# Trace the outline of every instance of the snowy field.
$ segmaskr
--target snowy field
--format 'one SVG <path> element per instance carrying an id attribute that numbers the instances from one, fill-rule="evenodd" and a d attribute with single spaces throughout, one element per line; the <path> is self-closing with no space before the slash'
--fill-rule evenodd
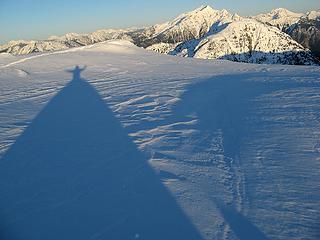
<path id="1" fill-rule="evenodd" d="M 281 240 L 320 239 L 320 67 L 269 65 L 257 65 L 214 60 L 203 60 L 161 55 L 138 48 L 125 41 L 113 41 L 59 52 L 15 57 L 0 54 L 0 240 L 57 240 L 144 239 L 148 240 L 179 239 L 201 240 L 218 239 L 277 239 Z M 81 73 L 74 68 L 87 66 Z"/>

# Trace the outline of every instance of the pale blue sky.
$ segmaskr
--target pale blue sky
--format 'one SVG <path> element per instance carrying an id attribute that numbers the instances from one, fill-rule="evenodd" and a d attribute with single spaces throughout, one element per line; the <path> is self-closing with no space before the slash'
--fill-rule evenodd
<path id="1" fill-rule="evenodd" d="M 145 26 L 169 20 L 181 13 L 192 10 L 202 5 L 209 5 L 216 9 L 226 9 L 233 13 L 237 13 L 241 15 L 252 15 L 263 12 L 269 11 L 274 8 L 283 7 L 293 11 L 302 12 L 320 8 L 320 0 L 244 0 L 240 1 L 236 0 L 213 0 L 209 1 L 193 0 L 163 0 L 159 1 L 143 0 L 40 0 L 0 0 L 0 44 L 15 39 L 44 39 L 51 35 L 61 35 L 68 32 L 73 32 L 84 33 L 93 31 L 104 28 L 123 28 L 137 26 Z"/>

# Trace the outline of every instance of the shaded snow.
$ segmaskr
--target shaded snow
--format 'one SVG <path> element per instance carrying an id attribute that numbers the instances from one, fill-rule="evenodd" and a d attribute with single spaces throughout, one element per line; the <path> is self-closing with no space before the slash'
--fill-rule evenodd
<path id="1" fill-rule="evenodd" d="M 320 190 L 319 113 L 320 100 L 319 95 L 320 67 L 254 65 L 220 60 L 210 61 L 159 55 L 136 47 L 127 42 L 112 41 L 55 53 L 23 57 L 0 58 L 0 128 L 0 233 L 8 239 L 56 239 L 63 236 L 73 239 L 258 239 L 316 239 L 318 235 Z M 73 79 L 68 71 L 77 65 L 87 66 L 80 79 Z"/>

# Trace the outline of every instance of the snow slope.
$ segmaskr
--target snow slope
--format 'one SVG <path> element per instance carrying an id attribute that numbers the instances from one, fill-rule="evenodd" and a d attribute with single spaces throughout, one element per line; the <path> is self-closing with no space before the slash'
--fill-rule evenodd
<path id="1" fill-rule="evenodd" d="M 161 55 L 137 47 L 126 41 L 112 41 L 64 51 L 26 57 L 0 56 L 0 157 L 0 237 L 7 240 L 70 239 L 284 239 L 317 239 L 319 235 L 320 167 L 320 99 L 319 95 L 320 67 L 243 64 L 220 60 L 210 61 Z"/>
<path id="2" fill-rule="evenodd" d="M 241 17 L 235 14 L 232 14 L 225 10 L 215 10 L 208 6 L 202 6 L 194 10 L 177 16 L 174 20 L 141 29 L 137 29 L 115 30 L 111 29 L 99 30 L 89 34 L 83 34 L 71 33 L 61 36 L 52 36 L 46 40 L 34 41 L 11 41 L 4 45 L 0 46 L 0 52 L 5 52 L 17 55 L 22 54 L 27 54 L 37 52 L 41 52 L 63 50 L 69 48 L 82 46 L 113 39 L 124 39 L 134 42 L 137 46 L 147 47 L 154 44 L 165 43 L 175 44 L 195 38 L 200 38 L 209 32 L 212 28 L 216 28 L 224 24 L 241 19 Z"/>
<path id="3" fill-rule="evenodd" d="M 117 39 L 128 40 L 132 40 L 128 34 L 134 30 L 130 29 L 124 30 L 104 29 L 106 30 L 98 30 L 90 34 L 86 34 L 68 33 L 62 36 L 52 36 L 45 40 L 39 40 L 27 41 L 23 40 L 11 41 L 3 45 L 0 45 L 0 53 L 10 53 L 16 55 L 23 55 L 32 53 L 43 52 L 47 52 L 58 51 L 76 47 L 84 46 L 108 40 Z"/>
<path id="4" fill-rule="evenodd" d="M 265 23 L 269 25 L 275 26 L 284 32 L 290 35 L 293 39 L 299 43 L 304 47 L 311 50 L 314 56 L 316 56 L 319 60 L 320 52 L 320 11 L 311 11 L 305 14 L 291 12 L 285 9 L 276 9 L 268 13 L 259 15 L 251 17 L 261 22 Z"/>
<path id="5" fill-rule="evenodd" d="M 202 6 L 192 11 L 181 14 L 173 20 L 165 23 L 156 25 L 151 27 L 151 29 L 144 30 L 154 32 L 150 38 L 156 39 L 157 43 L 161 42 L 168 43 L 177 43 L 187 41 L 191 39 L 197 39 L 202 37 L 208 33 L 212 28 L 216 28 L 221 25 L 229 23 L 233 21 L 241 19 L 241 17 L 235 14 L 232 14 L 225 10 L 216 10 L 209 6 Z"/>
<path id="6" fill-rule="evenodd" d="M 270 27 L 253 19 L 244 19 L 230 23 L 221 30 L 214 34 L 209 34 L 198 40 L 191 40 L 176 47 L 170 54 L 206 59 L 225 59 L 233 61 L 255 63 L 282 64 L 290 64 L 311 65 L 316 64 L 316 62 L 310 51 L 306 51 L 302 46 L 295 41 L 288 35 L 280 31 L 279 29 Z"/>
<path id="7" fill-rule="evenodd" d="M 277 8 L 268 13 L 259 14 L 259 15 L 252 17 L 255 19 L 262 22 L 270 24 L 270 25 L 278 27 L 281 30 L 290 26 L 295 23 L 299 21 L 302 16 L 305 14 L 301 13 L 295 13 L 283 8 Z"/>
<path id="8" fill-rule="evenodd" d="M 316 10 L 318 11 L 311 11 L 307 13 L 306 14 L 304 17 L 304 18 L 308 18 L 306 19 L 311 20 L 320 21 L 320 10 Z"/>
<path id="9" fill-rule="evenodd" d="M 60 37 L 53 36 L 46 40 L 40 41 L 12 41 L 4 45 L 0 46 L 0 53 L 10 53 L 15 55 L 42 52 L 63 50 L 74 47 L 84 46 L 103 41 L 119 39 L 131 41 L 137 46 L 161 53 L 200 58 L 205 59 L 210 59 L 221 58 L 236 61 L 255 63 L 311 65 L 319 63 L 306 47 L 312 46 L 318 43 L 312 39 L 317 39 L 317 36 L 308 30 L 306 35 L 312 35 L 311 44 L 305 44 L 303 39 L 309 42 L 309 37 L 295 37 L 294 41 L 290 36 L 275 28 L 272 26 L 277 26 L 282 30 L 286 27 L 291 26 L 301 18 L 302 14 L 296 14 L 284 9 L 277 9 L 268 14 L 264 14 L 251 18 L 244 18 L 230 13 L 226 10 L 216 10 L 208 6 L 201 6 L 201 7 L 189 12 L 180 15 L 171 21 L 149 27 L 138 29 L 116 30 L 101 30 L 88 34 L 82 34 L 70 33 Z M 316 12 L 310 12 L 308 16 L 316 16 Z M 296 41 L 304 44 L 303 46 L 298 44 Z M 293 34 L 291 36 L 295 36 L 298 34 Z M 310 50 L 316 50 L 315 47 Z"/>
<path id="10" fill-rule="evenodd" d="M 273 26 L 275 26 L 281 30 L 285 31 L 292 25 L 297 23 L 302 19 L 306 19 L 310 21 L 319 21 L 320 19 L 320 10 L 315 10 L 305 13 L 306 14 L 292 12 L 286 9 L 282 8 L 278 8 L 271 11 L 272 12 L 260 14 L 256 16 L 252 16 L 251 18 L 255 19 L 261 22 L 269 24 Z"/>

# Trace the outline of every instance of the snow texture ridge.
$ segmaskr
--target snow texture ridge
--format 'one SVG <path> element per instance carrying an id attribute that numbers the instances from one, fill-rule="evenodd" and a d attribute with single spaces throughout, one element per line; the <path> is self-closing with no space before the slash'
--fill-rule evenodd
<path id="1" fill-rule="evenodd" d="M 134 45 L 129 41 L 114 40 L 65 50 L 26 56 L 0 54 L 0 238 L 7 240 L 55 240 L 63 238 L 80 240 L 115 239 L 204 240 L 277 239 L 281 240 L 318 239 L 320 208 L 320 120 L 320 70 L 318 66 L 293 66 L 238 63 L 224 60 L 209 61 L 191 58 L 179 58 L 147 51 Z M 247 28 L 255 26 L 255 22 L 250 21 Z"/>

